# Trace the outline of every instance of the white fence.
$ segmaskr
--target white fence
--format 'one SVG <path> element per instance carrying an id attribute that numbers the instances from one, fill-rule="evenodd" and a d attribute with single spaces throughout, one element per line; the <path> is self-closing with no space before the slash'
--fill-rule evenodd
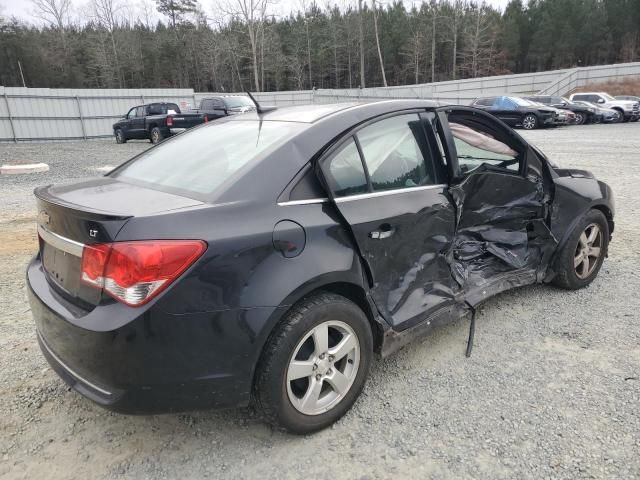
<path id="1" fill-rule="evenodd" d="M 183 107 L 196 106 L 203 97 L 215 95 L 214 93 L 196 93 L 191 89 L 38 89 L 14 87 L 0 87 L 0 141 L 66 140 L 99 138 L 112 135 L 112 124 L 133 106 L 156 101 L 175 102 Z M 553 95 L 563 95 L 578 87 L 591 83 L 635 77 L 640 77 L 640 62 L 579 68 L 524 74 L 508 75 L 394 87 L 379 87 L 360 89 L 330 89 L 278 92 L 266 92 L 253 94 L 262 104 L 284 106 L 317 103 L 330 103 L 356 101 L 375 101 L 387 98 L 421 98 L 432 99 L 444 104 L 467 104 L 477 97 L 507 94 L 522 95 L 540 92 Z"/>

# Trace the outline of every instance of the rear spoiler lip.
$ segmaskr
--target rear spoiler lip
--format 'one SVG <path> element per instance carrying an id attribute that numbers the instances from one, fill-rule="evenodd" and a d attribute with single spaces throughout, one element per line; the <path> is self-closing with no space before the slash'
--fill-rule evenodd
<path id="1" fill-rule="evenodd" d="M 102 219 L 107 220 L 124 220 L 132 218 L 133 215 L 107 211 L 93 208 L 64 201 L 59 198 L 48 193 L 48 189 L 54 185 L 50 184 L 48 185 L 35 188 L 33 192 L 37 199 L 38 199 L 51 204 L 69 209 L 85 215 L 90 214 L 88 215 L 98 216 Z"/>

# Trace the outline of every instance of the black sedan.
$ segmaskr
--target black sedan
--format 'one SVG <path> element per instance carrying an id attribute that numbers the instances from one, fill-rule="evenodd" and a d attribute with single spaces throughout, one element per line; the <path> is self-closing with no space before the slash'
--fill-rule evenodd
<path id="1" fill-rule="evenodd" d="M 575 124 L 581 125 L 582 124 L 595 122 L 596 113 L 596 109 L 576 102 L 573 102 L 564 97 L 544 95 L 533 95 L 535 96 L 525 97 L 525 99 L 535 102 L 541 103 L 558 109 L 572 111 L 575 115 Z"/>
<path id="2" fill-rule="evenodd" d="M 610 188 L 585 171 L 559 168 L 497 118 L 470 107 L 438 107 L 424 100 L 400 100 L 366 104 L 348 104 L 296 107 L 227 117 L 201 126 L 138 155 L 104 177 L 72 184 L 37 188 L 39 251 L 27 269 L 28 291 L 41 349 L 54 370 L 75 390 L 106 408 L 130 414 L 255 404 L 272 424 L 301 434 L 329 426 L 349 409 L 363 389 L 375 351 L 385 357 L 438 325 L 474 312 L 479 304 L 498 293 L 519 286 L 548 282 L 574 290 L 592 283 L 603 263 L 613 229 L 614 207 Z"/>
<path id="3" fill-rule="evenodd" d="M 556 125 L 556 109 L 537 104 L 523 98 L 507 96 L 500 96 L 495 97 L 479 98 L 473 101 L 471 105 L 477 108 L 487 111 L 509 125 L 529 130 Z"/>

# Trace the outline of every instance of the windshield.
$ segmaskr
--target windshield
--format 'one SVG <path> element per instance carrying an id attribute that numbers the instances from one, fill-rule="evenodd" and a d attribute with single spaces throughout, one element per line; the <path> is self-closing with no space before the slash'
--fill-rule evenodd
<path id="1" fill-rule="evenodd" d="M 254 104 L 250 98 L 242 96 L 235 97 L 228 97 L 224 98 L 224 101 L 227 107 L 227 108 L 231 108 L 248 107 L 255 108 Z"/>
<path id="2" fill-rule="evenodd" d="M 181 134 L 149 150 L 109 175 L 120 180 L 158 190 L 203 200 L 207 200 L 214 191 L 229 179 L 236 172 L 269 149 L 280 145 L 304 128 L 304 125 L 291 122 L 232 121 L 223 123 L 212 123 Z"/>

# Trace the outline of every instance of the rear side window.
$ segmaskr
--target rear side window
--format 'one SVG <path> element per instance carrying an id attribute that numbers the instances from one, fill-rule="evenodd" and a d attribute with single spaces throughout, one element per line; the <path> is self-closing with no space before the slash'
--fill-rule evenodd
<path id="1" fill-rule="evenodd" d="M 175 137 L 149 150 L 112 173 L 111 176 L 120 180 L 159 190 L 195 198 L 205 200 L 244 166 L 269 150 L 277 147 L 303 129 L 303 125 L 291 122 L 280 122 L 235 121 L 222 123 L 213 123 L 194 129 Z"/>
<path id="2" fill-rule="evenodd" d="M 573 98 L 573 100 L 587 101 L 594 101 L 589 98 L 592 96 L 588 95 L 575 95 Z"/>
<path id="3" fill-rule="evenodd" d="M 329 160 L 327 180 L 331 189 L 336 197 L 341 197 L 349 195 L 364 193 L 368 191 L 367 181 L 360 155 L 356 146 L 354 139 L 351 138 L 341 146 L 337 152 L 335 152 Z"/>
<path id="4" fill-rule="evenodd" d="M 380 191 L 414 187 L 434 184 L 433 172 L 428 172 L 423 151 L 424 145 L 424 135 L 419 116 L 415 114 L 407 114 L 393 117 L 377 122 L 360 130 L 357 135 L 374 191 Z M 433 163 L 429 159 L 429 166 Z"/>

